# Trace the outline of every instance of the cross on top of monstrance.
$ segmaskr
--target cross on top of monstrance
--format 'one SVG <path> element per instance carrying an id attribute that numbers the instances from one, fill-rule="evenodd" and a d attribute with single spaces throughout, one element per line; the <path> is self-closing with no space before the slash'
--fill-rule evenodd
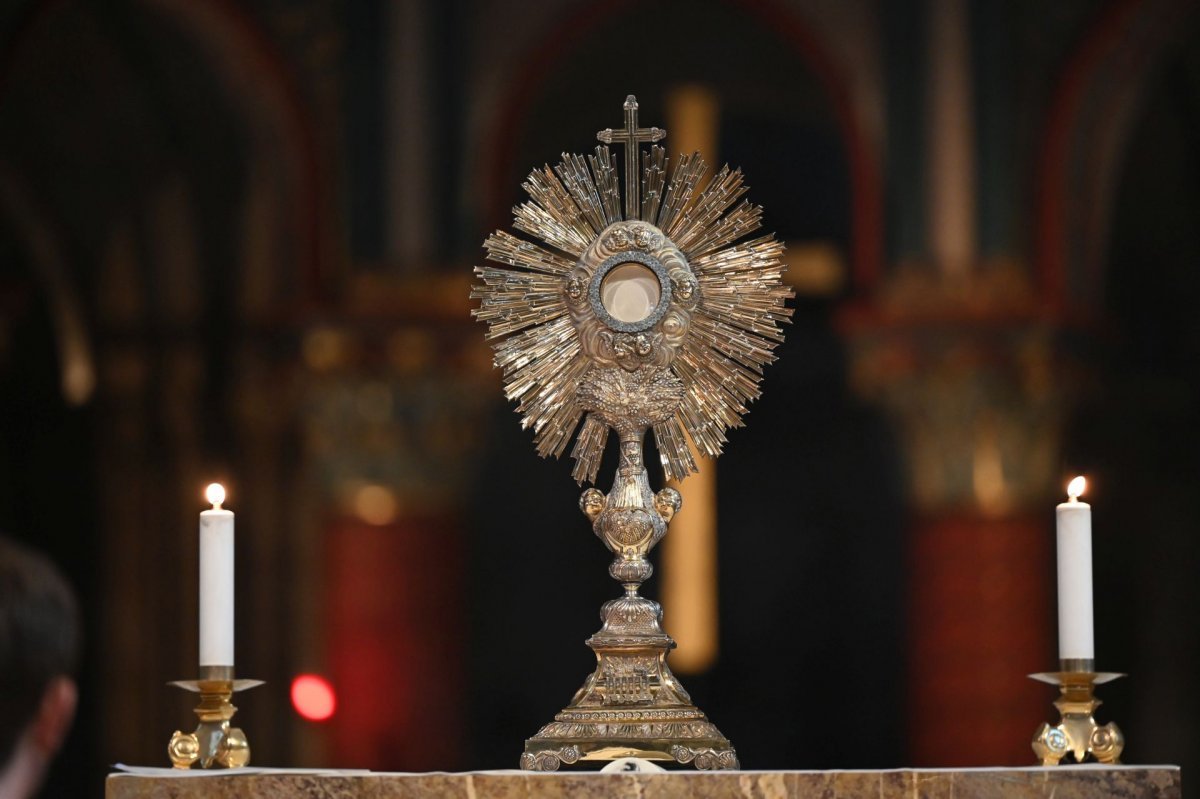
<path id="1" fill-rule="evenodd" d="M 656 143 L 666 137 L 666 130 L 657 127 L 645 128 L 638 128 L 638 104 L 635 96 L 631 94 L 624 101 L 625 129 L 620 131 L 609 128 L 597 132 L 597 139 L 606 144 L 625 144 L 625 219 L 636 219 L 640 216 L 638 166 L 639 143 Z"/>

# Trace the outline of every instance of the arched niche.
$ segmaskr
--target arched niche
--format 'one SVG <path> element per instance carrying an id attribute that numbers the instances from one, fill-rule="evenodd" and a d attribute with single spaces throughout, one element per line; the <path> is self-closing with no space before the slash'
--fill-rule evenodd
<path id="1" fill-rule="evenodd" d="M 1162 62 L 1195 28 L 1195 5 L 1184 0 L 1117 0 L 1100 9 L 1054 81 L 1034 167 L 1034 263 L 1047 308 L 1070 317 L 1095 317 L 1102 309 L 1108 243 L 1117 184 L 1135 123 Z"/>
<path id="2" fill-rule="evenodd" d="M 487 227 L 507 226 L 511 205 L 522 198 L 519 186 L 532 167 L 557 163 L 561 151 L 591 152 L 595 130 L 620 125 L 620 103 L 629 92 L 639 96 L 644 124 L 662 126 L 666 94 L 678 85 L 702 84 L 716 92 L 723 112 L 720 161 L 746 169 L 751 200 L 767 207 L 766 225 L 784 235 L 830 239 L 844 248 L 855 291 L 869 291 L 879 274 L 883 252 L 877 120 L 869 118 L 878 102 L 871 83 L 845 68 L 846 52 L 833 53 L 826 47 L 839 38 L 830 31 L 837 23 L 815 24 L 791 4 L 769 0 L 708 0 L 696 3 L 676 2 L 654 5 L 652 12 L 622 1 L 585 5 L 558 18 L 518 56 L 480 142 L 486 154 L 481 172 L 485 178 L 483 212 Z M 838 31 L 853 42 L 846 51 L 873 52 L 869 36 Z M 675 156 L 668 130 L 667 153 Z"/>

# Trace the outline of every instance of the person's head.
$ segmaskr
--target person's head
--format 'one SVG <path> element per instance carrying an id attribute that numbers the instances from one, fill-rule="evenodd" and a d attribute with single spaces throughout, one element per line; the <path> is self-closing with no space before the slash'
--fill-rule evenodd
<path id="1" fill-rule="evenodd" d="M 74 595 L 57 570 L 44 557 L 0 536 L 0 720 L 0 774 L 6 778 L 18 771 L 24 781 L 37 780 L 68 732 L 74 713 L 76 701 L 75 673 L 80 651 L 80 619 Z"/>

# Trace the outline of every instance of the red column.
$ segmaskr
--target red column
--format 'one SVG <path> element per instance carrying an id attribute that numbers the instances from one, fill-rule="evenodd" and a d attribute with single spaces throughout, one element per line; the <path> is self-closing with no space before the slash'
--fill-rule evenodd
<path id="1" fill-rule="evenodd" d="M 382 527 L 351 520 L 335 522 L 327 537 L 328 600 L 326 622 L 331 678 L 338 697 L 338 711 L 331 724 L 331 760 L 340 766 L 403 771 L 449 770 L 458 767 L 461 722 L 463 613 L 459 535 L 442 520 L 409 518 Z"/>
<path id="2" fill-rule="evenodd" d="M 1054 609 L 1050 576 L 1053 566 L 1053 532 L 1048 519 L 1028 516 L 996 519 L 973 515 L 948 515 L 918 520 L 913 531 L 911 548 L 910 685 L 911 756 L 913 766 L 1027 765 L 1035 762 L 1029 743 L 1039 722 L 1052 716 L 1051 697 L 1028 680 L 1026 674 L 1055 669 L 1052 642 Z"/>

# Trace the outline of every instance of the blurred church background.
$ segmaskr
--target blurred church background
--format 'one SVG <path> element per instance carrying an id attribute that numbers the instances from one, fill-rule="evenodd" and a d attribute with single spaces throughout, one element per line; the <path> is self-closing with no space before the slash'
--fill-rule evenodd
<path id="1" fill-rule="evenodd" d="M 621 100 L 636 93 L 643 123 L 668 129 L 667 147 L 743 167 L 769 229 L 786 241 L 797 316 L 751 412 L 716 468 L 693 480 L 646 593 L 664 599 L 666 629 L 680 641 L 675 670 L 752 769 L 1029 764 L 1032 731 L 1052 714 L 1053 691 L 1023 676 L 1056 665 L 1053 507 L 1075 472 L 1092 480 L 1098 665 L 1132 675 L 1104 689 L 1102 716 L 1126 730 L 1128 762 L 1200 765 L 1199 529 L 1193 514 L 1200 474 L 1200 8 L 1184 0 L 842 0 L 556 0 L 529 4 L 512 0 L 10 0 L 0 13 L 0 526 L 52 555 L 84 597 L 88 634 L 81 714 L 47 795 L 94 793 L 109 763 L 164 764 L 167 737 L 192 719 L 190 698 L 164 684 L 196 674 L 197 521 L 206 482 L 222 479 L 237 515 L 237 673 L 269 683 L 237 702 L 258 764 L 412 770 L 514 767 L 523 741 L 567 702 L 592 666 L 584 642 L 611 587 L 605 553 L 578 512 L 568 463 L 540 461 L 501 390 L 466 294 L 485 234 L 508 226 L 528 170 L 593 147 L 595 130 L 620 124 Z M 326 677 L 339 703 L 332 719 L 310 722 L 295 712 L 287 688 L 301 672 Z"/>

